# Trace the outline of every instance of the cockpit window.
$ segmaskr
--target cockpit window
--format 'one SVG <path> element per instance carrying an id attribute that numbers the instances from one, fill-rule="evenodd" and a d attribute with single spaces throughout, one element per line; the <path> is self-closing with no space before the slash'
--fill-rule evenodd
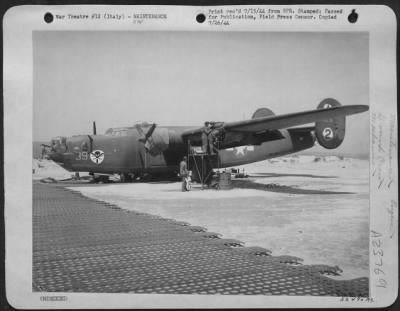
<path id="1" fill-rule="evenodd" d="M 137 127 L 144 128 L 151 128 L 149 127 L 153 126 L 154 122 L 140 121 L 139 121 L 135 123 L 134 124 L 133 126 L 125 127 L 114 128 L 110 128 L 106 130 L 105 135 L 114 136 L 127 136 L 131 133 L 137 129 Z"/>
<path id="2" fill-rule="evenodd" d="M 154 122 L 142 121 L 138 121 L 133 125 L 135 126 L 139 126 L 143 128 L 150 127 L 154 124 Z"/>
<path id="3" fill-rule="evenodd" d="M 115 129 L 111 128 L 107 130 L 105 134 L 107 135 L 114 136 L 127 136 L 128 134 L 128 129 L 124 129 L 116 128 Z"/>
<path id="4" fill-rule="evenodd" d="M 58 136 L 60 137 L 55 137 L 51 139 L 50 144 L 52 151 L 54 151 L 62 153 L 66 152 L 67 148 L 67 138 L 63 136 Z"/>

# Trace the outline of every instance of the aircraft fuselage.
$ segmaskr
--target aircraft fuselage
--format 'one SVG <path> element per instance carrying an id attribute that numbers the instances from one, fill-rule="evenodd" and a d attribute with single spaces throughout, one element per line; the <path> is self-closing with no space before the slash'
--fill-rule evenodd
<path id="1" fill-rule="evenodd" d="M 188 154 L 188 142 L 182 138 L 182 133 L 188 127 L 157 127 L 153 134 L 155 141 L 164 146 L 160 152 L 151 154 L 146 151 L 145 144 L 140 141 L 141 135 L 135 128 L 125 129 L 104 135 L 85 135 L 73 136 L 68 138 L 62 137 L 57 147 L 54 148 L 49 157 L 71 172 L 87 172 L 101 174 L 122 174 L 165 173 L 169 172 L 174 174 L 178 172 L 179 164 L 183 157 Z M 214 168 L 223 168 L 242 165 L 285 155 L 293 153 L 313 147 L 315 142 L 315 138 L 311 130 L 288 129 L 279 131 L 276 138 L 272 141 L 262 142 L 262 135 L 254 136 L 255 135 L 232 137 L 226 137 L 224 149 L 218 152 L 218 159 L 214 158 Z M 201 142 L 194 140 L 189 144 L 200 146 Z"/>

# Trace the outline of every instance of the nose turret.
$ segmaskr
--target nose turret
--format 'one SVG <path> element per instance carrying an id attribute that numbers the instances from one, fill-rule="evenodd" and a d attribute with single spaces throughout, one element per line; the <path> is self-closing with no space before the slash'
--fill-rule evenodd
<path id="1" fill-rule="evenodd" d="M 57 163 L 62 164 L 64 163 L 64 153 L 66 152 L 67 148 L 66 141 L 66 137 L 58 136 L 59 137 L 52 138 L 50 144 L 50 152 L 47 156 L 52 160 Z"/>

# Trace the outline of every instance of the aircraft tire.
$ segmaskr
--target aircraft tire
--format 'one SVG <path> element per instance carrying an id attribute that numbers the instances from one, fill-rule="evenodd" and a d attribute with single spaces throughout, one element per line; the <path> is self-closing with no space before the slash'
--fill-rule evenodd
<path id="1" fill-rule="evenodd" d="M 143 173 L 140 178 L 142 182 L 143 181 L 150 181 L 152 179 L 152 175 L 148 173 Z"/>
<path id="2" fill-rule="evenodd" d="M 120 176 L 120 182 L 124 183 L 131 182 L 135 179 L 128 173 L 121 173 Z"/>
<path id="3" fill-rule="evenodd" d="M 101 184 L 108 183 L 109 181 L 109 177 L 107 176 L 100 176 L 98 179 L 97 183 Z"/>
<path id="4" fill-rule="evenodd" d="M 120 175 L 120 181 L 121 183 L 125 183 L 126 181 L 126 174 L 122 173 Z"/>

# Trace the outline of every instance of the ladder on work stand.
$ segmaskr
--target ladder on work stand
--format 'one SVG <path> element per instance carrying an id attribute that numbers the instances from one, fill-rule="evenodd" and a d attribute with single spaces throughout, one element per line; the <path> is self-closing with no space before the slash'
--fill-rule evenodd
<path id="1" fill-rule="evenodd" d="M 220 159 L 218 155 L 218 149 L 215 148 L 216 150 L 215 154 L 210 154 L 203 152 L 197 152 L 191 144 L 190 139 L 188 142 L 188 164 L 189 170 L 195 170 L 200 181 L 202 190 L 204 189 L 204 185 L 208 179 L 211 177 L 213 169 L 213 160 L 216 159 L 218 170 L 220 167 Z"/>

